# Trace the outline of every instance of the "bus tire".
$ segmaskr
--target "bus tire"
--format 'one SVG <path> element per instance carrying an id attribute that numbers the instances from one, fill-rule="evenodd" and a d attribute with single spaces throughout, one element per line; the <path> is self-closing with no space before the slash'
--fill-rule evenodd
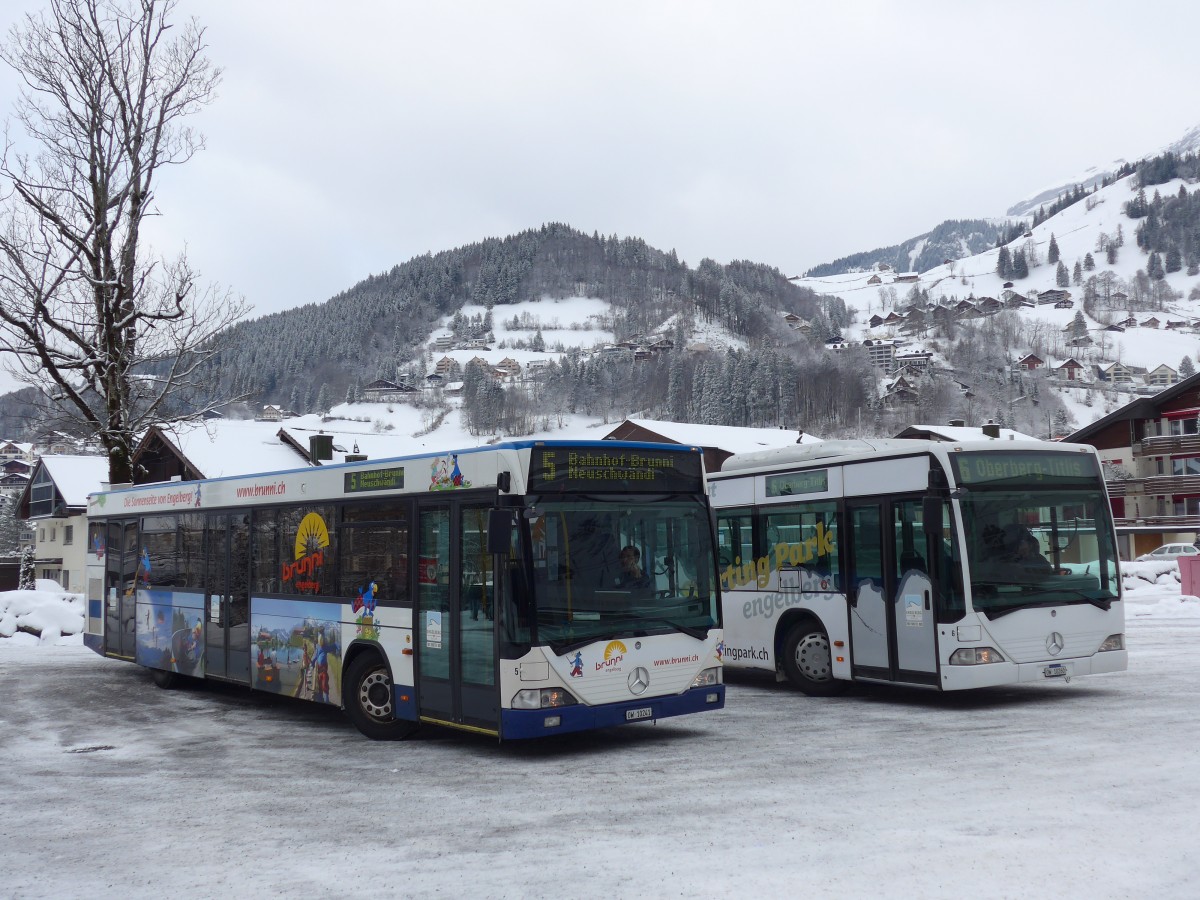
<path id="1" fill-rule="evenodd" d="M 396 718 L 394 707 L 394 690 L 390 670 L 383 658 L 375 651 L 365 651 L 356 656 L 345 672 L 343 688 L 343 704 L 345 712 L 357 729 L 365 736 L 373 740 L 401 740 L 411 735 L 416 729 L 418 723 Z"/>
<path id="2" fill-rule="evenodd" d="M 806 620 L 798 623 L 789 630 L 785 638 L 781 658 L 784 673 L 792 684 L 805 694 L 812 696 L 834 696 L 842 693 L 848 688 L 848 682 L 835 680 L 832 669 L 832 652 L 828 636 L 821 626 L 814 621 Z"/>
<path id="3" fill-rule="evenodd" d="M 152 679 L 157 686 L 162 689 L 169 690 L 178 686 L 180 679 L 179 674 L 166 668 L 156 668 L 151 670 Z M 170 665 L 170 656 L 169 652 L 164 655 L 163 665 L 166 666 Z"/>

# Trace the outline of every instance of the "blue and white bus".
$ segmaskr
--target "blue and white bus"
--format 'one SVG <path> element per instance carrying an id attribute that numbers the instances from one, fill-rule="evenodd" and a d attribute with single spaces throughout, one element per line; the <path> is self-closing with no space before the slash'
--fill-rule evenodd
<path id="1" fill-rule="evenodd" d="M 855 680 L 948 690 L 1059 679 L 1126 669 L 1123 605 L 1114 527 L 1098 457 L 1092 447 L 1033 441 L 1000 441 L 981 438 L 967 443 L 914 440 L 832 441 L 735 456 L 708 479 L 717 516 L 727 667 L 765 669 L 812 695 L 837 694 Z"/>
<path id="2" fill-rule="evenodd" d="M 403 738 L 420 723 L 433 723 L 509 739 L 530 738 L 722 708 L 720 589 L 700 450 L 640 443 L 547 441 L 503 444 L 467 450 L 211 480 L 150 484 L 98 492 L 89 498 L 87 645 L 104 655 L 141 663 L 164 688 L 183 676 L 223 681 L 342 707 L 361 732 L 374 739 Z M 622 555 L 636 563 L 634 579 L 621 565 Z"/>

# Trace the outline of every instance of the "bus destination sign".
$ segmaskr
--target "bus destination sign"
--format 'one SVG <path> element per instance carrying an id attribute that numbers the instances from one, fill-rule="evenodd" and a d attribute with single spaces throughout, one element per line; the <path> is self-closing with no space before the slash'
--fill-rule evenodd
<path id="1" fill-rule="evenodd" d="M 531 457 L 529 487 L 530 493 L 589 491 L 664 492 L 701 490 L 701 455 L 696 452 L 642 449 L 615 447 L 611 450 L 593 447 L 535 447 Z"/>
<path id="2" fill-rule="evenodd" d="M 828 488 L 828 469 L 815 470 L 765 476 L 766 496 L 771 497 L 788 496 L 827 492 Z"/>
<path id="3" fill-rule="evenodd" d="M 344 478 L 344 493 L 354 493 L 383 490 L 400 489 L 404 488 L 404 467 L 393 467 L 391 468 L 375 469 L 345 473 Z"/>
<path id="4" fill-rule="evenodd" d="M 962 453 L 954 454 L 955 473 L 958 484 L 981 486 L 987 485 L 1002 486 L 1030 483 L 1036 485 L 1065 484 L 1097 481 L 1098 475 L 1095 458 L 1092 454 L 1075 452 L 999 451 L 1000 452 Z"/>

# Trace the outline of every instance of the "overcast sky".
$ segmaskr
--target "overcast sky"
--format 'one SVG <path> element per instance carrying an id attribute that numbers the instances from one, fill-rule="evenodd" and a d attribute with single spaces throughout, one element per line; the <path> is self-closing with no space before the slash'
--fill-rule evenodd
<path id="1" fill-rule="evenodd" d="M 181 10 L 207 26 L 211 59 L 225 71 L 216 101 L 191 121 L 207 136 L 207 150 L 160 182 L 155 240 L 170 250 L 184 245 L 203 276 L 244 294 L 257 315 L 328 298 L 365 277 L 417 256 L 560 220 L 588 232 L 637 236 L 688 261 L 748 259 L 776 266 L 789 276 L 836 257 L 913 237 L 945 219 L 1002 215 L 1015 201 L 1119 157 L 1138 157 L 1174 141 L 1200 122 L 1194 5 L 1183 2 L 804 2 L 471 2 L 422 3 L 285 0 L 183 0 Z M 0 0 L 5 29 L 41 0 Z M 17 85 L 7 70 L 0 77 L 0 104 L 7 119 Z"/>

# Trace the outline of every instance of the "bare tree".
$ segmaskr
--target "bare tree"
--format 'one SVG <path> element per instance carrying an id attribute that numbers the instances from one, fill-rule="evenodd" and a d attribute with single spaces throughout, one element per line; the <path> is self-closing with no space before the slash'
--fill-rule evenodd
<path id="1" fill-rule="evenodd" d="M 216 351 L 211 338 L 246 313 L 245 302 L 213 286 L 203 286 L 183 255 L 171 260 L 153 252 L 141 240 L 145 217 L 157 214 L 155 186 L 161 167 L 186 163 L 203 145 L 203 139 L 183 122 L 212 100 L 221 73 L 205 58 L 204 30 L 193 20 L 173 26 L 174 0 L 49 0 L 49 10 L 29 15 L 11 30 L 0 56 L 25 82 L 14 113 L 25 134 L 17 141 L 8 130 L 0 166 L 0 353 L 7 354 L 15 373 L 96 437 L 108 455 L 112 482 L 132 481 L 131 458 L 136 433 L 165 412 L 199 415 L 214 401 L 196 376 L 199 365 Z M 172 398 L 185 409 L 168 409 Z"/>

